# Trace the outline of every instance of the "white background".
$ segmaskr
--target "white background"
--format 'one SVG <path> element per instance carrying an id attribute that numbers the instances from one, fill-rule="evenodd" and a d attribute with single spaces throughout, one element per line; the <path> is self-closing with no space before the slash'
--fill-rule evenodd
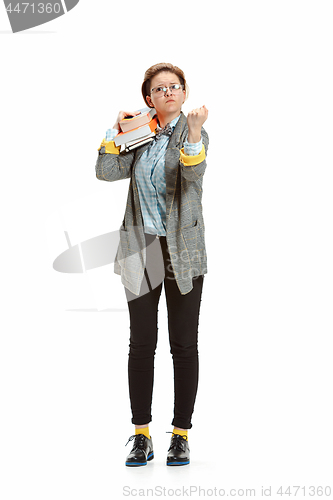
<path id="1" fill-rule="evenodd" d="M 126 486 L 135 495 L 142 488 L 166 487 L 165 495 L 178 495 L 176 488 L 191 487 L 221 490 L 255 488 L 259 498 L 262 486 L 272 488 L 271 498 L 289 498 L 275 494 L 278 488 L 299 485 L 298 499 L 313 486 L 332 486 L 332 284 L 333 280 L 332 193 L 332 87 L 333 7 L 331 1 L 289 1 L 115 2 L 81 0 L 71 12 L 47 24 L 12 35 L 4 7 L 0 7 L 1 81 L 1 156 L 2 296 L 0 368 L 1 391 L 0 434 L 1 498 L 5 500 L 33 498 L 47 500 L 122 498 Z M 120 110 L 144 107 L 140 89 L 145 69 L 158 62 L 170 62 L 183 68 L 191 91 L 183 112 L 205 104 L 210 111 L 205 127 L 210 137 L 203 196 L 208 261 L 199 326 L 200 381 L 190 435 L 191 465 L 174 468 L 165 466 L 173 413 L 173 371 L 168 339 L 164 291 L 159 305 L 159 339 L 156 357 L 153 414 L 150 430 L 154 442 L 155 460 L 136 470 L 124 466 L 132 444 L 124 445 L 133 432 L 127 382 L 129 323 L 126 299 L 119 277 L 113 273 L 113 264 L 82 274 L 58 274 L 52 267 L 54 259 L 68 247 L 64 231 L 68 231 L 72 245 L 120 227 L 123 218 L 129 180 L 112 183 L 98 181 L 94 173 L 98 146 Z"/>

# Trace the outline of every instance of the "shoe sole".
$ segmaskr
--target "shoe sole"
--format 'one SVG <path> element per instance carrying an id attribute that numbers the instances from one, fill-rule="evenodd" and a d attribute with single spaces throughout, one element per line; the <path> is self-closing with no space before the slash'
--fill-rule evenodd
<path id="1" fill-rule="evenodd" d="M 186 461 L 167 461 L 167 465 L 170 466 L 175 466 L 186 465 L 190 463 L 190 460 Z"/>
<path id="2" fill-rule="evenodd" d="M 125 465 L 128 466 L 142 466 L 147 465 L 147 462 L 152 460 L 154 457 L 154 452 L 151 452 L 147 457 L 147 461 L 143 462 L 134 461 L 132 462 L 125 462 Z"/>

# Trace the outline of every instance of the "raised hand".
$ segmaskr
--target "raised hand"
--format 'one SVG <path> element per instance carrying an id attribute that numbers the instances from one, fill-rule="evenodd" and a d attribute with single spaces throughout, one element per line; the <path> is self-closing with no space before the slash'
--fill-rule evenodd
<path id="1" fill-rule="evenodd" d="M 189 112 L 187 116 L 188 132 L 188 143 L 196 143 L 200 141 L 201 135 L 201 128 L 203 124 L 208 118 L 208 110 L 205 105 L 200 108 L 197 108 Z"/>

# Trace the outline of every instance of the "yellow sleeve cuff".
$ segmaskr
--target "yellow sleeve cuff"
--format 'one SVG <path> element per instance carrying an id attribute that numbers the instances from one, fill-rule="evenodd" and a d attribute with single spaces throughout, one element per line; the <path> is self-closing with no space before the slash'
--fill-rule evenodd
<path id="1" fill-rule="evenodd" d="M 183 165 L 187 166 L 191 166 L 196 165 L 200 163 L 206 158 L 205 149 L 204 145 L 203 144 L 201 152 L 197 155 L 191 156 L 192 155 L 187 155 L 184 153 L 184 149 L 183 147 L 180 151 L 180 161 Z"/>
<path id="2" fill-rule="evenodd" d="M 112 154 L 119 154 L 121 146 L 116 147 L 114 142 L 113 140 L 111 141 L 106 142 L 104 138 L 99 148 L 98 147 L 98 151 L 103 147 L 105 147 L 105 153 Z"/>

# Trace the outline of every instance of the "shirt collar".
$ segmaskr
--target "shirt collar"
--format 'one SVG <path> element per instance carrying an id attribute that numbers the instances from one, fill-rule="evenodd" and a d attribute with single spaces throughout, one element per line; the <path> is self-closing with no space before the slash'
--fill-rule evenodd
<path id="1" fill-rule="evenodd" d="M 170 122 L 170 126 L 174 129 L 180 117 L 180 113 L 178 116 L 179 117 L 177 117 Z"/>

